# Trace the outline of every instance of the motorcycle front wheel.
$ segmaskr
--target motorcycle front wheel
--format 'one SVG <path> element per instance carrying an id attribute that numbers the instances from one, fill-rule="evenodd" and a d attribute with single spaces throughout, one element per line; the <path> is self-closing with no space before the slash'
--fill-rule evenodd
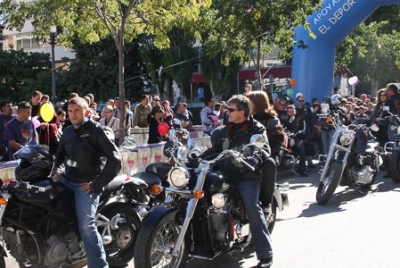
<path id="1" fill-rule="evenodd" d="M 113 203 L 110 205 L 105 207 L 100 213 L 104 216 L 110 220 L 119 213 L 120 217 L 117 223 L 117 227 L 114 231 L 112 228 L 111 233 L 112 241 L 104 246 L 105 251 L 106 253 L 107 261 L 111 267 L 125 267 L 129 261 L 133 258 L 134 254 L 134 250 L 135 242 L 140 225 L 140 220 L 136 212 L 132 206 L 127 204 L 119 203 Z"/>
<path id="2" fill-rule="evenodd" d="M 342 173 L 342 162 L 340 161 L 331 160 L 329 164 L 328 165 L 326 174 L 325 178 L 323 178 L 322 182 L 321 180 L 318 186 L 316 197 L 318 204 L 322 205 L 326 204 L 333 195 L 340 181 Z"/>
<path id="3" fill-rule="evenodd" d="M 389 174 L 392 180 L 396 183 L 400 183 L 400 152 L 398 151 L 392 151 L 390 158 Z"/>
<path id="4" fill-rule="evenodd" d="M 137 238 L 135 250 L 134 265 L 135 267 L 148 268 L 184 268 L 186 264 L 188 256 L 188 250 L 186 241 L 184 239 L 178 252 L 177 256 L 174 256 L 170 253 L 173 247 L 176 239 L 180 232 L 180 228 L 174 220 L 161 220 L 157 225 L 149 226 L 142 226 L 140 230 Z"/>

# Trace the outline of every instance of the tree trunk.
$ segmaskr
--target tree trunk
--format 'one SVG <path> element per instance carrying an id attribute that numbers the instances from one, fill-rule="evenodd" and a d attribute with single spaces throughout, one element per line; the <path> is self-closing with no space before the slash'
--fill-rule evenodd
<path id="1" fill-rule="evenodd" d="M 256 66 L 257 76 L 258 86 L 258 90 L 262 90 L 263 89 L 263 85 L 261 75 L 260 61 L 261 55 L 261 37 L 257 38 L 257 59 Z"/>
<path id="2" fill-rule="evenodd" d="M 125 125 L 126 121 L 125 118 L 126 113 L 125 110 L 125 100 L 124 79 L 124 38 L 123 29 L 121 29 L 119 33 L 118 55 L 119 71 L 118 88 L 119 92 L 120 104 L 120 118 L 119 139 L 119 145 L 124 142 L 125 134 Z"/>

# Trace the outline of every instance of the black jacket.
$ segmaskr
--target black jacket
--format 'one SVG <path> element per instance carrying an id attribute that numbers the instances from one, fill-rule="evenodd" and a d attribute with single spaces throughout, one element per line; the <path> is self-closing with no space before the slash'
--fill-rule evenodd
<path id="1" fill-rule="evenodd" d="M 101 126 L 99 123 L 92 120 L 88 120 L 78 127 L 70 126 L 65 129 L 59 143 L 56 158 L 55 170 L 59 169 L 59 173 L 64 173 L 65 178 L 70 182 L 77 183 L 92 182 L 91 188 L 93 192 L 101 192 L 103 187 L 109 183 L 119 172 L 121 168 L 121 154 L 113 141 L 114 137 L 113 131 L 109 127 Z M 65 167 L 65 172 L 60 172 L 63 163 Z"/>
<path id="2" fill-rule="evenodd" d="M 265 127 L 259 122 L 250 118 L 241 124 L 228 123 L 227 125 L 216 128 L 211 133 L 211 139 L 212 147 L 210 148 L 199 157 L 204 158 L 211 155 L 215 155 L 225 150 L 231 149 L 232 150 L 241 151 L 244 145 L 249 144 L 252 135 L 257 134 L 263 135 L 266 141 L 264 146 L 264 150 L 268 155 L 263 157 L 260 153 L 259 157 L 264 159 L 270 156 L 271 152 Z M 251 179 L 260 179 L 261 170 L 251 171 L 245 167 L 239 167 L 234 164 L 234 159 L 228 159 L 219 165 L 219 170 L 228 176 L 230 180 Z M 238 127 L 238 131 L 234 129 Z"/>

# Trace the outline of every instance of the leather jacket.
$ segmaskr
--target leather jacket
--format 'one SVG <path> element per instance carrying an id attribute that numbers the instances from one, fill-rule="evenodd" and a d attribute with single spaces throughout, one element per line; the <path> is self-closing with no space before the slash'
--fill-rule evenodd
<path id="1" fill-rule="evenodd" d="M 229 124 L 217 128 L 211 132 L 211 139 L 212 147 L 210 148 L 199 157 L 204 158 L 211 155 L 215 155 L 225 150 L 231 149 L 232 150 L 241 151 L 243 146 L 249 143 L 252 135 L 257 134 L 264 135 L 266 142 L 264 146 L 264 151 L 268 154 L 258 156 L 263 159 L 270 156 L 271 152 L 267 136 L 265 127 L 259 122 L 250 117 L 250 118 L 241 124 L 227 123 Z M 218 166 L 220 171 L 227 175 L 232 180 L 238 179 L 238 173 L 242 179 L 261 179 L 261 170 L 257 170 L 253 172 L 245 167 L 239 167 L 233 163 L 234 159 L 228 159 Z M 239 126 L 240 128 L 234 135 L 233 128 Z M 244 156 L 247 156 L 244 152 Z"/>
<path id="2" fill-rule="evenodd" d="M 92 182 L 91 186 L 92 192 L 97 193 L 101 192 L 103 187 L 107 185 L 119 172 L 121 168 L 121 155 L 118 149 L 114 143 L 114 133 L 109 127 L 103 126 L 91 119 L 76 127 L 72 125 L 66 128 L 59 142 L 56 158 L 55 170 L 61 173 L 64 173 L 64 177 L 69 181 L 75 183 L 79 183 Z M 65 167 L 65 172 L 62 171 L 62 163 Z"/>

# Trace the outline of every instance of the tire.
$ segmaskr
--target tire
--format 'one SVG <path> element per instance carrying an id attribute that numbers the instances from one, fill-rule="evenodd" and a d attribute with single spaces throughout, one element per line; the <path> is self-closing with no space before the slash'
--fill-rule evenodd
<path id="1" fill-rule="evenodd" d="M 272 204 L 271 202 L 270 207 L 270 213 L 266 215 L 265 216 L 264 214 L 265 218 L 268 228 L 269 232 L 271 235 L 274 228 L 276 222 L 277 210 L 277 203 L 274 197 Z"/>
<path id="2" fill-rule="evenodd" d="M 400 152 L 398 151 L 392 151 L 391 158 L 390 156 L 389 174 L 392 180 L 396 183 L 400 183 Z"/>
<path id="3" fill-rule="evenodd" d="M 1 245 L 0 247 L 0 268 L 6 268 L 5 262 L 6 254 L 6 253 L 3 247 Z"/>
<path id="4" fill-rule="evenodd" d="M 120 214 L 120 218 L 117 223 L 119 228 L 115 230 L 111 230 L 112 241 L 106 245 L 104 247 L 106 253 L 107 261 L 110 267 L 125 267 L 128 263 L 134 256 L 134 249 L 135 243 L 140 225 L 140 220 L 136 212 L 132 206 L 127 204 L 119 203 L 113 203 L 105 208 L 99 213 L 111 220 L 115 215 Z M 99 231 L 101 235 L 102 230 L 100 226 Z"/>
<path id="5" fill-rule="evenodd" d="M 325 205 L 333 195 L 340 181 L 342 174 L 342 162 L 333 160 L 330 161 L 326 174 L 326 177 L 323 181 L 319 183 L 317 191 L 316 198 L 317 202 L 321 205 Z"/>
<path id="6" fill-rule="evenodd" d="M 187 262 L 188 254 L 187 242 L 184 238 L 177 257 L 173 257 L 170 253 L 171 247 L 174 243 L 176 238 L 180 232 L 180 229 L 174 220 L 167 220 L 165 218 L 156 225 L 148 226 L 142 226 L 139 232 L 136 242 L 134 264 L 135 267 L 148 268 L 154 267 L 161 268 L 184 268 Z"/>

